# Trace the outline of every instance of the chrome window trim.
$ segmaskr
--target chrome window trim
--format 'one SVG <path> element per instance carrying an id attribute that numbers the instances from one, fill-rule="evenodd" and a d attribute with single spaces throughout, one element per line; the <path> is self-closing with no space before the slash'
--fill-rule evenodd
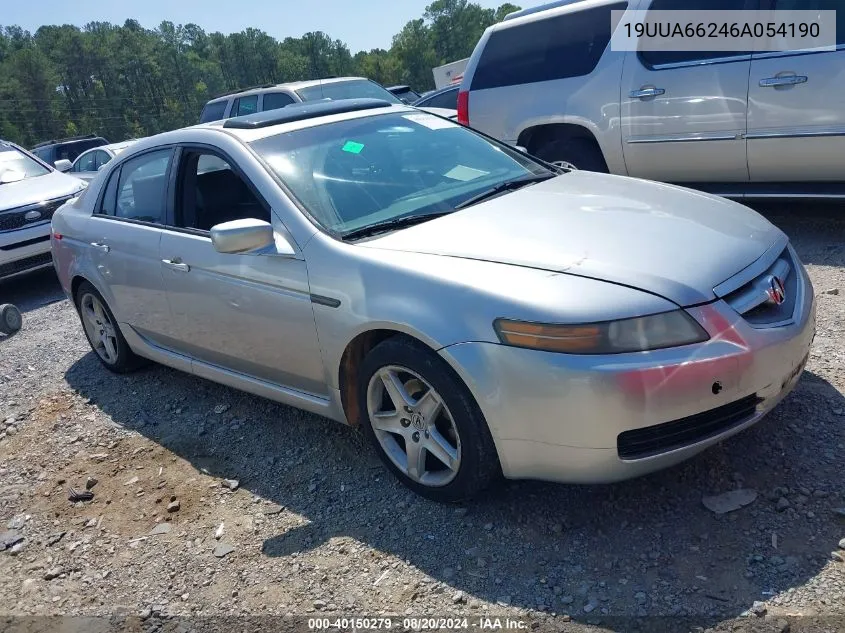
<path id="1" fill-rule="evenodd" d="M 626 139 L 626 143 L 631 144 L 645 144 L 671 142 L 680 143 L 696 142 L 719 141 L 730 141 L 742 138 L 742 134 L 717 134 L 719 135 L 705 136 L 700 135 L 696 136 L 667 136 L 640 138 L 632 138 Z"/>
<path id="2" fill-rule="evenodd" d="M 801 138 L 812 138 L 835 137 L 845 136 L 845 128 L 830 130 L 821 130 L 770 132 L 757 132 L 747 133 L 743 135 L 745 139 L 752 140 L 782 138 L 780 139 Z"/>
<path id="3" fill-rule="evenodd" d="M 651 65 L 646 62 L 641 56 L 641 52 L 637 50 L 637 56 L 638 60 L 643 67 L 652 71 L 657 71 L 691 67 L 731 63 L 741 61 L 750 61 L 752 58 L 752 53 L 697 60 Z"/>
<path id="4" fill-rule="evenodd" d="M 768 59 L 786 57 L 793 57 L 837 52 L 845 50 L 845 43 L 841 44 L 838 44 L 835 49 L 825 48 L 827 49 L 814 49 L 794 51 L 774 51 L 757 53 L 753 53 L 751 57 L 755 60 L 760 59 Z"/>

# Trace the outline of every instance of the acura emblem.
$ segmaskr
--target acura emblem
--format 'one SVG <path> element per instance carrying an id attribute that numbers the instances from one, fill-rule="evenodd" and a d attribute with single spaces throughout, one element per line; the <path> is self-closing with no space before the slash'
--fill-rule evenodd
<path id="1" fill-rule="evenodd" d="M 783 304 L 786 298 L 784 285 L 781 279 L 776 276 L 770 276 L 767 281 L 768 285 L 766 292 L 770 301 L 777 305 Z"/>
<path id="2" fill-rule="evenodd" d="M 24 215 L 24 219 L 27 221 L 33 221 L 38 219 L 42 217 L 41 211 L 36 210 L 31 210 Z"/>

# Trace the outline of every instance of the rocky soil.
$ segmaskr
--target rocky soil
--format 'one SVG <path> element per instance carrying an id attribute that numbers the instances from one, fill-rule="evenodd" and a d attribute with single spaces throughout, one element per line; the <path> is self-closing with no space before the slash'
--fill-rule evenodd
<path id="1" fill-rule="evenodd" d="M 194 630 L 256 630 L 286 625 L 308 631 L 307 616 L 387 616 L 401 630 L 405 617 L 462 616 L 477 627 L 483 617 L 507 617 L 539 630 L 689 630 L 760 631 L 845 630 L 845 208 L 763 208 L 764 213 L 790 234 L 811 275 L 818 296 L 818 331 L 806 372 L 794 393 L 760 424 L 676 468 L 630 482 L 598 487 L 560 486 L 530 482 L 508 483 L 466 507 L 436 505 L 413 495 L 393 480 L 357 431 L 157 365 L 125 377 L 108 374 L 89 351 L 76 315 L 50 271 L 0 285 L 0 302 L 15 301 L 24 312 L 24 330 L 0 341 L 0 603 L 0 630 L 37 630 L 44 615 L 92 616 L 119 628 Z M 757 497 L 739 510 L 719 515 L 706 508 L 701 499 L 738 489 L 755 491 Z"/>

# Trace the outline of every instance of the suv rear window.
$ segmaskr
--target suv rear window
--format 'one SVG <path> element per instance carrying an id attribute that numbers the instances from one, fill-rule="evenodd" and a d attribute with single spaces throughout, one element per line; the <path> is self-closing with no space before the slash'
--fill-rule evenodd
<path id="1" fill-rule="evenodd" d="M 586 75 L 594 70 L 609 43 L 611 35 L 611 15 L 614 10 L 627 10 L 627 2 L 613 4 L 574 12 L 495 31 L 490 36 L 483 50 L 471 84 L 471 90 L 478 90 L 546 81 Z"/>
<path id="2" fill-rule="evenodd" d="M 223 119 L 228 101 L 224 100 L 219 102 L 209 103 L 203 108 L 200 118 L 200 123 L 205 123 Z"/>

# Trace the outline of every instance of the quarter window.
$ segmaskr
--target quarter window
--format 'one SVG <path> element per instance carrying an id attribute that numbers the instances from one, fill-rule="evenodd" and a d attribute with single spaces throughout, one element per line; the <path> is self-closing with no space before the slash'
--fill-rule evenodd
<path id="1" fill-rule="evenodd" d="M 746 10 L 750 11 L 759 9 L 759 0 L 654 0 L 649 7 L 649 11 L 678 11 L 681 18 L 684 11 L 701 11 L 705 10 L 726 12 Z M 639 57 L 648 66 L 658 66 L 668 64 L 676 64 L 701 62 L 713 59 L 733 57 L 743 55 L 750 55 L 750 51 L 677 51 L 662 50 L 658 51 L 639 51 Z"/>
<path id="2" fill-rule="evenodd" d="M 167 149 L 148 153 L 126 161 L 121 167 L 117 183 L 116 200 L 113 214 L 117 217 L 155 223 L 165 223 L 165 197 L 167 186 L 167 175 L 173 151 Z M 109 193 L 110 181 L 103 203 L 104 214 Z"/>
<path id="3" fill-rule="evenodd" d="M 96 157 L 95 168 L 98 170 L 106 164 L 111 161 L 111 157 L 106 151 L 99 151 L 95 152 Z"/>
<path id="4" fill-rule="evenodd" d="M 595 69 L 610 41 L 612 10 L 626 10 L 627 2 L 577 11 L 495 31 L 491 34 L 483 51 L 471 83 L 471 90 L 478 90 L 554 80 L 587 75 Z"/>

